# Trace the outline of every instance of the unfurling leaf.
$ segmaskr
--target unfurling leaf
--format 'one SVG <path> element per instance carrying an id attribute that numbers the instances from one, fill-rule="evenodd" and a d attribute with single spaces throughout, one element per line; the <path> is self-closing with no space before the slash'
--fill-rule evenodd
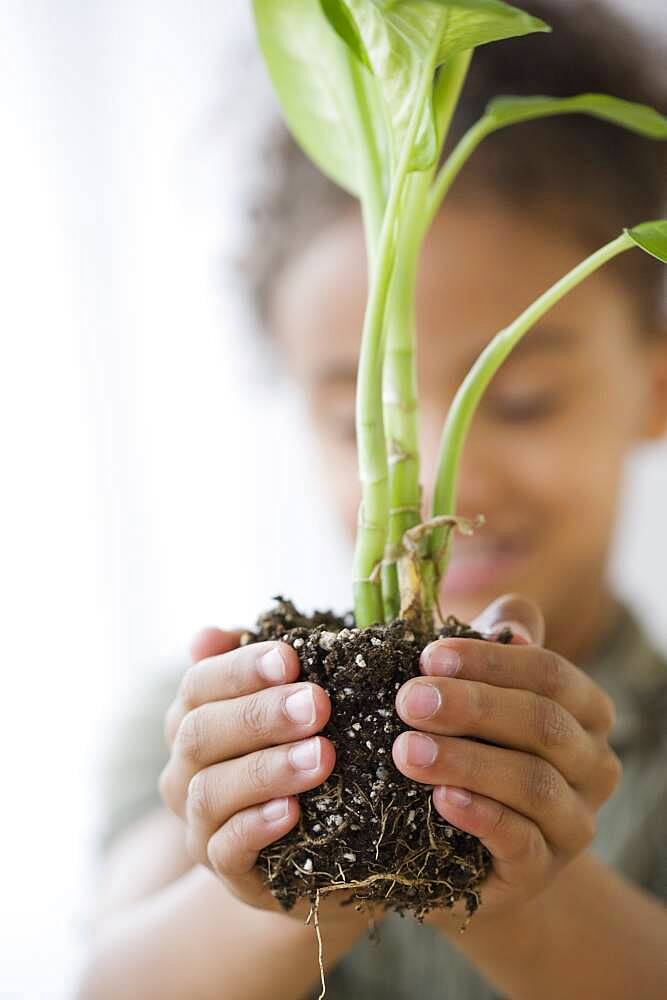
<path id="1" fill-rule="evenodd" d="M 658 220 L 641 224 L 631 229 L 627 229 L 626 232 L 636 245 L 649 254 L 662 262 L 667 264 L 667 220 Z"/>
<path id="2" fill-rule="evenodd" d="M 324 10 L 331 24 L 356 55 L 379 79 L 392 130 L 395 156 L 400 156 L 423 81 L 424 68 L 436 43 L 437 47 L 434 70 L 459 53 L 487 43 L 549 29 L 542 21 L 499 0 L 322 0 Z M 431 89 L 424 106 L 416 143 L 409 164 L 411 170 L 428 170 L 439 156 Z"/>

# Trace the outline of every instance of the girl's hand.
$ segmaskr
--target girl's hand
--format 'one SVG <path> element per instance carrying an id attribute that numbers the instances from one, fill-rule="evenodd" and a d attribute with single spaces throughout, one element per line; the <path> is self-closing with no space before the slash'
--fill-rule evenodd
<path id="1" fill-rule="evenodd" d="M 279 909 L 255 867 L 258 852 L 287 833 L 299 820 L 299 807 L 295 796 L 324 782 L 334 767 L 335 751 L 329 740 L 315 735 L 327 723 L 331 708 L 328 695 L 316 685 L 295 682 L 300 670 L 296 652 L 284 642 L 267 642 L 238 648 L 239 634 L 208 628 L 192 644 L 193 664 L 184 676 L 177 696 L 166 716 L 166 734 L 172 752 L 160 779 L 160 792 L 167 806 L 186 822 L 188 851 L 194 860 L 210 868 L 245 903 L 267 909 Z M 303 919 L 303 906 L 292 911 Z"/>
<path id="2" fill-rule="evenodd" d="M 432 797 L 438 813 L 451 824 L 478 837 L 493 856 L 493 869 L 483 886 L 484 913 L 531 898 L 546 888 L 563 866 L 586 849 L 594 838 L 596 812 L 617 787 L 622 766 L 607 742 L 614 718 L 613 702 L 587 675 L 558 655 L 540 647 L 544 628 L 541 614 L 532 603 L 514 596 L 496 601 L 482 616 L 484 631 L 496 635 L 507 624 L 516 634 L 512 645 L 465 639 L 441 639 L 425 649 L 420 663 L 424 678 L 411 680 L 398 691 L 396 702 L 398 714 L 414 730 L 400 735 L 393 745 L 395 765 L 411 779 L 436 786 Z"/>

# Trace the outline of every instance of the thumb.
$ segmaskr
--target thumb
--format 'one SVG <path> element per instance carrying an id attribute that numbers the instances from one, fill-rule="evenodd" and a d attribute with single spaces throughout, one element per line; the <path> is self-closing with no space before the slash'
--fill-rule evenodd
<path id="1" fill-rule="evenodd" d="M 497 599 L 484 610 L 471 625 L 480 632 L 497 634 L 507 627 L 511 630 L 516 642 L 543 645 L 545 634 L 545 624 L 543 615 L 538 605 L 530 599 L 518 594 L 508 594 Z"/>
<path id="2" fill-rule="evenodd" d="M 208 627 L 200 630 L 191 641 L 190 646 L 191 663 L 197 663 L 204 659 L 222 654 L 230 651 L 238 647 L 242 632 L 238 631 L 225 631 L 215 627 Z"/>

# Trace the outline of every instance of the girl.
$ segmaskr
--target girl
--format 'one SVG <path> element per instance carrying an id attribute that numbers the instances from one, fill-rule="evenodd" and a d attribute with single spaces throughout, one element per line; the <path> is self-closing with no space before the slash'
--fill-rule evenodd
<path id="1" fill-rule="evenodd" d="M 457 543 L 441 601 L 451 612 L 493 634 L 509 621 L 518 639 L 510 648 L 469 641 L 441 640 L 424 651 L 421 674 L 397 693 L 396 708 L 410 728 L 393 745 L 394 766 L 432 787 L 434 806 L 448 821 L 482 838 L 494 858 L 480 910 L 463 936 L 457 915 L 434 912 L 424 926 L 392 916 L 380 920 L 378 945 L 367 942 L 367 918 L 329 898 L 320 913 L 330 997 L 392 1000 L 510 996 L 517 1000 L 657 999 L 664 996 L 667 880 L 667 670 L 641 630 L 611 591 L 605 574 L 624 462 L 634 445 L 663 435 L 667 418 L 667 355 L 660 267 L 639 253 L 627 255 L 560 304 L 534 331 L 494 380 L 471 435 L 462 471 L 459 507 L 465 515 L 485 511 L 488 528 Z M 166 691 L 157 691 L 119 742 L 112 773 L 105 877 L 98 940 L 81 988 L 81 998 L 274 998 L 310 997 L 319 981 L 314 944 L 303 907 L 280 913 L 254 868 L 257 852 L 298 823 L 298 793 L 322 783 L 334 765 L 334 748 L 320 733 L 331 710 L 325 691 L 299 682 L 297 657 L 287 645 L 271 643 L 237 649 L 238 634 L 208 628 L 192 643 L 192 667 Z M 665 156 L 661 147 L 589 119 L 564 118 L 499 132 L 477 152 L 427 238 L 418 293 L 423 466 L 432 469 L 443 415 L 465 371 L 490 336 L 578 260 L 629 224 L 662 215 Z M 279 127 L 271 151 L 279 179 L 269 201 L 254 207 L 253 270 L 243 271 L 259 315 L 307 395 L 341 515 L 352 530 L 357 506 L 353 420 L 354 376 L 366 289 L 362 228 L 356 204 L 318 175 Z M 642 51 L 623 24 L 587 3 L 566 17 L 555 4 L 539 2 L 528 7 L 554 26 L 554 34 L 487 47 L 476 54 L 456 127 L 459 133 L 475 120 L 489 97 L 499 93 L 560 94 L 601 91 L 661 107 L 665 94 L 642 78 Z M 160 731 L 166 707 L 168 751 L 163 750 Z"/>

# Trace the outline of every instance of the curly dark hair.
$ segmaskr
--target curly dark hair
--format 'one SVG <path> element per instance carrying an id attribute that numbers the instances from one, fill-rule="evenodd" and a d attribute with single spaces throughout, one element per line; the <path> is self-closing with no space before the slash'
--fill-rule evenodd
<path id="1" fill-rule="evenodd" d="M 508 127 L 486 139 L 454 186 L 451 197 L 478 200 L 491 196 L 527 212 L 547 213 L 554 225 L 568 227 L 587 253 L 617 235 L 623 227 L 662 216 L 666 203 L 667 146 L 586 116 L 570 115 Z M 573 7 L 556 0 L 527 0 L 519 5 L 549 23 L 554 31 L 481 47 L 475 55 L 451 131 L 450 145 L 480 117 L 489 99 L 499 95 L 537 95 L 569 96 L 586 92 L 601 92 L 664 109 L 667 104 L 667 85 L 663 59 L 651 57 L 651 43 L 627 20 L 596 0 L 579 0 Z M 236 276 L 247 299 L 261 323 L 268 326 L 271 292 L 283 266 L 324 226 L 352 208 L 353 200 L 318 171 L 300 150 L 283 125 L 272 100 L 269 120 L 263 123 L 257 159 L 264 169 L 261 181 L 254 177 L 245 201 L 244 249 L 238 254 Z M 661 267 L 642 253 L 626 255 L 611 265 L 612 273 L 626 285 L 646 330 L 662 329 L 665 296 Z"/>

